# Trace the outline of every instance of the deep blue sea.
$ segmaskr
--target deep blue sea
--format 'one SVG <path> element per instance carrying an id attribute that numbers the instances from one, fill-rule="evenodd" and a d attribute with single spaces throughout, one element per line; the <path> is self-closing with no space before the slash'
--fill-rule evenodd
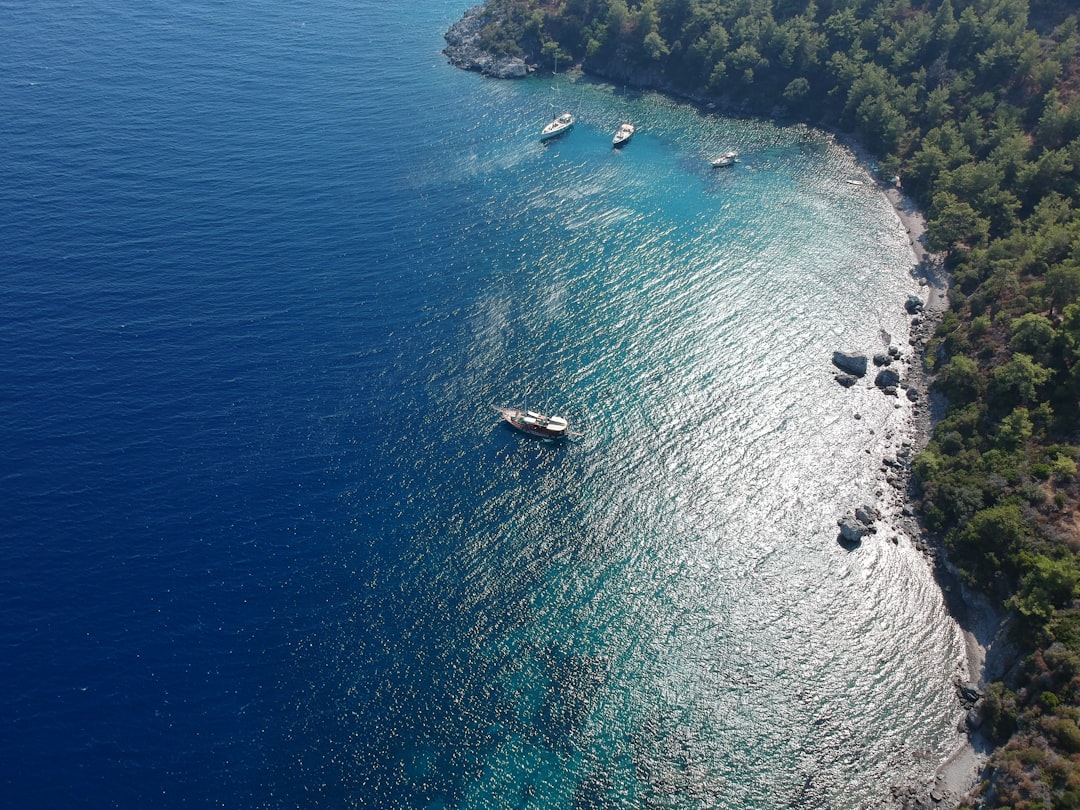
<path id="1" fill-rule="evenodd" d="M 878 807 L 894 784 L 927 778 L 959 741 L 953 686 L 963 646 L 924 560 L 891 521 L 899 509 L 878 466 L 907 437 L 910 405 L 864 384 L 845 390 L 833 382 L 831 352 L 908 348 L 904 298 L 917 289 L 907 237 L 893 211 L 852 156 L 823 132 L 703 112 L 680 102 L 563 74 L 502 83 L 451 68 L 441 38 L 469 1 L 0 1 L 0 448 L 0 795 L 10 808 L 826 808 Z M 556 446 L 500 426 L 492 404 L 523 404 L 564 414 L 585 437 Z M 836 543 L 836 518 L 865 501 L 886 513 L 879 535 L 850 550 Z M 571 134 L 542 146 L 538 130 L 564 108 L 579 117 Z M 611 150 L 611 133 L 625 120 L 639 129 L 625 150 Z M 713 171 L 708 158 L 729 148 L 742 154 L 733 170 Z"/>

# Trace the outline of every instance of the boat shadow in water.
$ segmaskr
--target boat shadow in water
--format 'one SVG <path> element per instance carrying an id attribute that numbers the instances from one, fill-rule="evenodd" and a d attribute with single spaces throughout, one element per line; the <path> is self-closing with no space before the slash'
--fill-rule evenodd
<path id="1" fill-rule="evenodd" d="M 542 437 L 520 431 L 505 422 L 501 422 L 495 426 L 500 438 L 498 445 L 500 451 L 518 451 L 523 455 L 549 456 L 562 454 L 571 442 L 566 437 L 558 438 Z"/>
<path id="2" fill-rule="evenodd" d="M 546 439 L 522 433 L 503 423 L 494 426 L 495 435 L 489 443 L 488 455 L 493 465 L 515 476 L 524 476 L 524 480 L 540 480 L 552 472 L 561 468 L 572 455 L 566 452 L 569 443 L 563 439 Z"/>

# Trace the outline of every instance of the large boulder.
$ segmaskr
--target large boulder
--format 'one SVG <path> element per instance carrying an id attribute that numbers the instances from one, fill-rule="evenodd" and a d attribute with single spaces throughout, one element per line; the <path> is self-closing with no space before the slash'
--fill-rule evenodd
<path id="1" fill-rule="evenodd" d="M 973 731 L 979 729 L 985 722 L 986 711 L 985 700 L 980 698 L 968 712 L 965 719 L 968 729 Z"/>
<path id="2" fill-rule="evenodd" d="M 924 310 L 924 303 L 920 296 L 913 294 L 909 295 L 905 304 L 905 309 L 909 314 L 914 315 Z"/>
<path id="3" fill-rule="evenodd" d="M 851 543 L 857 543 L 861 542 L 862 538 L 871 533 L 871 528 L 855 518 L 854 516 L 848 515 L 838 520 L 837 522 L 839 529 L 840 538 L 846 542 Z"/>
<path id="4" fill-rule="evenodd" d="M 957 683 L 957 689 L 958 695 L 965 704 L 973 706 L 984 696 L 975 684 L 969 683 Z"/>
<path id="5" fill-rule="evenodd" d="M 867 366 L 867 356 L 839 351 L 834 351 L 832 361 L 835 366 L 847 373 L 861 378 L 866 374 Z"/>
<path id="6" fill-rule="evenodd" d="M 874 522 L 881 516 L 878 510 L 871 506 L 861 506 L 855 510 L 853 514 L 847 515 L 837 521 L 841 540 L 850 544 L 858 544 L 865 536 L 876 533 Z"/>
<path id="7" fill-rule="evenodd" d="M 861 506 L 855 510 L 855 516 L 857 520 L 865 526 L 872 527 L 873 523 L 880 517 L 880 513 L 875 508 L 867 506 Z"/>
<path id="8" fill-rule="evenodd" d="M 889 368 L 884 368 L 877 373 L 875 380 L 875 385 L 881 389 L 895 388 L 900 382 L 900 375 L 895 369 Z"/>

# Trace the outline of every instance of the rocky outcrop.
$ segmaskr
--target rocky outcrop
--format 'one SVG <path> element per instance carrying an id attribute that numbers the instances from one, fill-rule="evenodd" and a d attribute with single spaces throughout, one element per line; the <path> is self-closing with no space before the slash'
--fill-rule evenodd
<path id="1" fill-rule="evenodd" d="M 491 22 L 493 10 L 485 6 L 477 6 L 468 10 L 463 17 L 448 30 L 445 35 L 447 46 L 443 52 L 454 66 L 464 69 L 478 71 L 484 75 L 499 78 L 522 78 L 528 75 L 531 69 L 521 57 L 494 54 L 480 47 L 481 34 L 485 26 Z"/>
<path id="2" fill-rule="evenodd" d="M 854 514 L 845 516 L 837 521 L 841 541 L 851 544 L 858 544 L 865 536 L 877 532 L 873 524 L 879 518 L 879 513 L 873 507 L 863 506 L 855 510 Z"/>
<path id="3" fill-rule="evenodd" d="M 861 378 L 866 374 L 867 366 L 867 357 L 863 355 L 849 353 L 838 351 L 834 351 L 832 361 L 835 366 L 848 374 Z"/>
<path id="4" fill-rule="evenodd" d="M 905 304 L 905 309 L 909 314 L 914 315 L 923 311 L 924 309 L 924 301 L 917 295 L 912 294 L 909 295 Z"/>

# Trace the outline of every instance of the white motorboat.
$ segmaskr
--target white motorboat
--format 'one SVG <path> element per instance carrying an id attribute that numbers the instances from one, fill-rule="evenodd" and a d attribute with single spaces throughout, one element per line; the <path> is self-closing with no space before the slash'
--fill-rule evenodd
<path id="1" fill-rule="evenodd" d="M 617 148 L 622 146 L 627 142 L 628 142 L 635 132 L 635 127 L 628 123 L 623 123 L 615 133 L 613 139 L 613 146 Z"/>

